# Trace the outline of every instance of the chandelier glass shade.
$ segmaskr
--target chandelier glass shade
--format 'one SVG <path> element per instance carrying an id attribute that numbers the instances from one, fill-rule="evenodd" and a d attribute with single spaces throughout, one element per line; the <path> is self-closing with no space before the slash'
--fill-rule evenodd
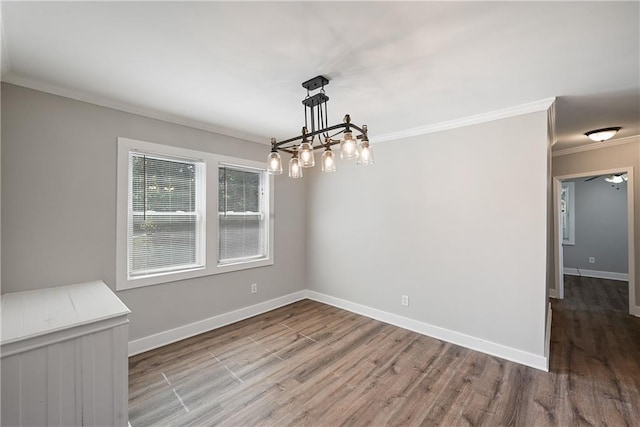
<path id="1" fill-rule="evenodd" d="M 358 152 L 358 148 L 357 143 L 354 139 L 351 132 L 345 132 L 340 144 L 340 153 L 341 159 L 347 159 L 345 160 L 351 159 L 357 157 Z"/>
<path id="2" fill-rule="evenodd" d="M 271 137 L 271 151 L 267 159 L 267 172 L 275 176 L 283 173 L 281 151 L 292 155 L 289 165 L 289 178 L 299 178 L 303 176 L 302 169 L 315 167 L 315 150 L 324 149 L 321 159 L 321 170 L 328 173 L 336 171 L 336 157 L 332 151 L 332 147 L 339 144 L 341 159 L 357 159 L 357 164 L 366 165 L 373 164 L 373 155 L 367 134 L 367 125 L 359 126 L 352 123 L 349 114 L 345 115 L 342 123 L 329 126 L 328 121 L 327 103 L 329 99 L 325 92 L 324 87 L 330 82 L 325 76 L 318 76 L 301 84 L 307 91 L 307 95 L 302 102 L 305 114 L 304 123 L 300 134 L 291 138 L 279 141 Z M 318 91 L 312 95 L 311 91 Z M 356 136 L 353 132 L 360 132 Z"/>
<path id="3" fill-rule="evenodd" d="M 361 143 L 358 148 L 357 164 L 369 165 L 374 164 L 373 153 L 368 140 L 364 139 Z"/>
<path id="4" fill-rule="evenodd" d="M 302 164 L 298 156 L 297 149 L 294 147 L 292 157 L 289 163 L 289 178 L 302 178 L 303 176 L 302 168 Z"/>
<path id="5" fill-rule="evenodd" d="M 268 170 L 273 174 L 282 174 L 282 163 L 280 154 L 276 151 L 273 151 L 269 154 L 267 162 Z"/>
<path id="6" fill-rule="evenodd" d="M 301 166 L 307 168 L 315 166 L 315 159 L 313 151 L 312 143 L 308 142 L 302 142 L 299 149 L 300 152 L 299 155 L 301 163 Z"/>
<path id="7" fill-rule="evenodd" d="M 328 146 L 323 153 L 322 158 L 322 164 L 321 171 L 327 173 L 336 172 L 335 157 L 331 149 Z"/>

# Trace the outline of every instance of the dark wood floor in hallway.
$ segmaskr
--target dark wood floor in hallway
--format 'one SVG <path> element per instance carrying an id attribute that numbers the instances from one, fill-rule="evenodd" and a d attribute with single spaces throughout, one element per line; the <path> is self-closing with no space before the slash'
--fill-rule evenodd
<path id="1" fill-rule="evenodd" d="M 198 426 L 218 425 L 241 426 L 436 425 L 453 426 L 472 425 L 561 426 L 584 425 L 640 425 L 640 319 L 627 315 L 627 283 L 567 276 L 564 301 L 553 301 L 551 372 L 546 373 L 431 338 L 313 301 L 305 300 L 241 322 L 130 358 L 130 420 L 133 427 L 153 425 Z"/>

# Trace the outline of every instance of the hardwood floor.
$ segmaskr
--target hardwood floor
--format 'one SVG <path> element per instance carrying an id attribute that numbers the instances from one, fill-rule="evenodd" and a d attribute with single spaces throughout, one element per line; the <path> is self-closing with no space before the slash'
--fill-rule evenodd
<path id="1" fill-rule="evenodd" d="M 551 372 L 546 373 L 431 338 L 313 301 L 305 300 L 241 322 L 130 358 L 130 420 L 133 427 L 149 425 L 310 426 L 365 425 L 516 425 L 520 426 L 621 425 L 640 425 L 640 319 L 627 315 L 626 283 L 567 276 L 564 301 L 553 301 Z"/>

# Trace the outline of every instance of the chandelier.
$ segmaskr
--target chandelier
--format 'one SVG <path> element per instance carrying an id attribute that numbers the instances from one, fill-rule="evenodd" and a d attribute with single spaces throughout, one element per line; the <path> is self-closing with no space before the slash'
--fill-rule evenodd
<path id="1" fill-rule="evenodd" d="M 307 91 L 307 95 L 302 101 L 305 117 L 303 126 L 300 135 L 281 141 L 271 138 L 271 150 L 267 160 L 267 173 L 274 175 L 282 174 L 282 159 L 279 151 L 291 154 L 288 173 L 290 178 L 301 178 L 303 174 L 302 169 L 315 166 L 314 150 L 324 149 L 321 159 L 321 171 L 328 173 L 336 171 L 336 160 L 331 147 L 340 143 L 340 159 L 357 159 L 357 164 L 368 165 L 374 163 L 372 150 L 367 135 L 367 125 L 360 127 L 352 123 L 349 114 L 345 115 L 342 123 L 329 126 L 327 104 L 329 98 L 326 94 L 324 88 L 330 82 L 325 76 L 318 76 L 301 84 Z M 354 137 L 354 130 L 361 134 Z M 310 93 L 319 90 L 316 94 Z"/>

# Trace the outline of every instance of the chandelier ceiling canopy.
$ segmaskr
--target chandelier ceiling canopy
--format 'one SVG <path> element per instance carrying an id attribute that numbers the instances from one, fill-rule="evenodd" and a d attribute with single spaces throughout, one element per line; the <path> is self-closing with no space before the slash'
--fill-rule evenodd
<path id="1" fill-rule="evenodd" d="M 314 150 L 324 149 L 321 159 L 322 172 L 336 172 L 336 160 L 331 147 L 340 143 L 340 159 L 357 159 L 357 164 L 369 165 L 374 163 L 372 150 L 367 135 L 367 125 L 358 126 L 352 123 L 349 114 L 345 115 L 342 123 L 329 125 L 327 104 L 329 100 L 324 88 L 330 82 L 325 76 L 318 76 L 301 84 L 307 91 L 307 95 L 302 101 L 304 112 L 304 124 L 300 134 L 291 138 L 279 141 L 274 138 L 271 139 L 271 150 L 267 160 L 267 172 L 273 175 L 282 174 L 282 161 L 280 152 L 290 153 L 292 157 L 289 162 L 289 178 L 301 178 L 303 174 L 302 169 L 315 166 Z M 354 131 L 360 133 L 354 136 Z M 335 138 L 341 135 L 340 140 Z"/>

